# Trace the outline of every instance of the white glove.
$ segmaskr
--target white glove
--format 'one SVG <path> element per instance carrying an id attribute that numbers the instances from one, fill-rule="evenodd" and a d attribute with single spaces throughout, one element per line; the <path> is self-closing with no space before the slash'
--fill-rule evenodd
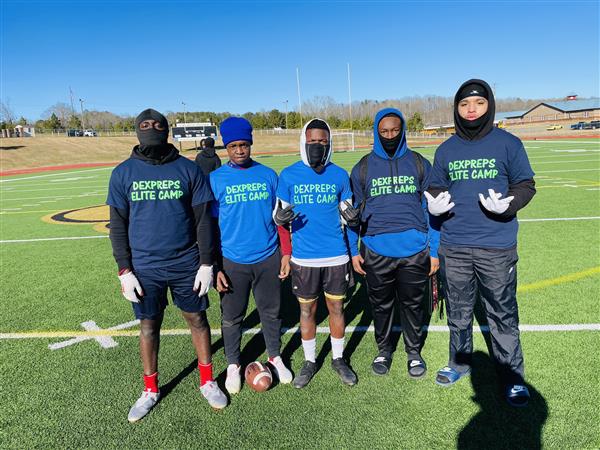
<path id="1" fill-rule="evenodd" d="M 501 200 L 502 195 L 501 193 L 497 193 L 492 189 L 488 189 L 489 197 L 485 198 L 483 194 L 479 193 L 479 199 L 484 208 L 489 211 L 496 214 L 501 214 L 505 212 L 508 208 L 511 202 L 514 198 L 514 196 L 506 197 Z"/>
<path id="2" fill-rule="evenodd" d="M 455 206 L 455 203 L 450 203 L 451 195 L 447 191 L 441 192 L 438 196 L 434 198 L 431 194 L 426 191 L 424 193 L 428 203 L 428 209 L 431 214 L 435 216 L 441 215 L 449 211 L 453 207 Z"/>
<path id="3" fill-rule="evenodd" d="M 213 280 L 213 265 L 201 265 L 197 273 L 195 278 L 193 290 L 198 292 L 198 296 L 201 297 L 207 294 L 212 284 Z"/>
<path id="4" fill-rule="evenodd" d="M 138 297 L 142 297 L 144 295 L 140 284 L 133 272 L 129 272 L 118 276 L 121 283 L 121 287 L 123 295 L 128 301 L 135 303 L 139 303 L 140 301 Z"/>

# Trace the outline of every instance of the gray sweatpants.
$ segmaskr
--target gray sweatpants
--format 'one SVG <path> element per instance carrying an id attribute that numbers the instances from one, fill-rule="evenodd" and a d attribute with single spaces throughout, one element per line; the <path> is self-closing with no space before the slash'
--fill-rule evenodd
<path id="1" fill-rule="evenodd" d="M 516 296 L 517 282 L 517 266 L 518 257 L 516 249 L 490 249 L 440 246 L 439 252 L 442 278 L 446 297 L 448 325 L 450 329 L 450 346 L 449 366 L 460 372 L 468 370 L 473 349 L 472 332 L 474 306 L 479 295 L 488 322 L 492 349 L 501 382 L 505 384 L 522 384 L 524 376 L 524 364 L 518 329 L 519 321 Z"/>

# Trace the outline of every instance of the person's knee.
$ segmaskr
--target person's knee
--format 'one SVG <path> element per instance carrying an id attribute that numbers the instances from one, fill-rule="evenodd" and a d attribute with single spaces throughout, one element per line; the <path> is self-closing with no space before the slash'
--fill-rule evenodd
<path id="1" fill-rule="evenodd" d="M 141 320 L 140 325 L 140 334 L 141 338 L 148 340 L 154 340 L 159 338 L 160 330 L 160 320 Z"/>
<path id="2" fill-rule="evenodd" d="M 184 312 L 183 315 L 187 322 L 190 327 L 200 331 L 205 331 L 209 329 L 209 324 L 206 315 L 204 311 L 196 313 L 192 313 Z"/>
<path id="3" fill-rule="evenodd" d="M 314 320 L 314 318 L 316 311 L 316 299 L 300 303 L 300 314 L 301 320 Z"/>
<path id="4" fill-rule="evenodd" d="M 330 316 L 343 316 L 343 304 L 344 296 L 332 296 L 326 293 L 325 297 L 327 306 Z"/>

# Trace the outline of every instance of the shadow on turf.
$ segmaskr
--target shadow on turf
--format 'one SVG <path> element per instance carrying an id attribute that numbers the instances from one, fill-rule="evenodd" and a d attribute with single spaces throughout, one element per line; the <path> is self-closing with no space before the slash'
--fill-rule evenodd
<path id="1" fill-rule="evenodd" d="M 541 437 L 544 424 L 548 416 L 548 408 L 544 397 L 531 385 L 526 383 L 531 396 L 528 407 L 522 408 L 515 408 L 508 405 L 498 387 L 497 369 L 493 360 L 484 352 L 477 351 L 472 354 L 472 364 L 471 381 L 474 392 L 473 401 L 479 405 L 480 410 L 459 433 L 457 440 L 457 449 L 542 449 Z"/>

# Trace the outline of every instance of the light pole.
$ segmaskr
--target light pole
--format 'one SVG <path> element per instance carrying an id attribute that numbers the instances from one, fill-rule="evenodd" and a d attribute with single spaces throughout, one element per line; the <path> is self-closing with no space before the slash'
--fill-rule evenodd
<path id="1" fill-rule="evenodd" d="M 182 102 L 183 107 L 184 123 L 184 131 L 185 129 L 185 123 L 187 123 L 186 116 L 186 103 L 182 101 L 181 104 Z"/>
<path id="2" fill-rule="evenodd" d="M 288 128 L 288 100 L 286 100 L 283 102 L 285 105 L 285 123 L 286 131 Z M 287 131 L 286 132 L 287 134 Z"/>
<path id="3" fill-rule="evenodd" d="M 81 113 L 81 117 L 82 127 L 85 131 L 84 113 L 83 106 L 84 100 L 80 98 L 79 98 Z"/>

